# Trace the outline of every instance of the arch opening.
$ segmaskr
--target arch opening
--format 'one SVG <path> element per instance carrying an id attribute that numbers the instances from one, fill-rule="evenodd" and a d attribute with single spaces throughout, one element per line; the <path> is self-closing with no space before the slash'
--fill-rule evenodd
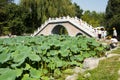
<path id="1" fill-rule="evenodd" d="M 63 35 L 68 35 L 68 31 L 67 30 L 64 26 L 60 25 L 58 25 L 54 27 L 52 31 L 52 34 Z"/>
<path id="2" fill-rule="evenodd" d="M 84 34 L 81 33 L 77 33 L 76 36 L 80 36 Z"/>

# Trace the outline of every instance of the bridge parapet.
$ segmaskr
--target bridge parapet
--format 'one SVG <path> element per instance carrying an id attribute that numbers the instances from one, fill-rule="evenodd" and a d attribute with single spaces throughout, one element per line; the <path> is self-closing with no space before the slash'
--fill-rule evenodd
<path id="1" fill-rule="evenodd" d="M 92 37 L 97 37 L 94 35 L 96 35 L 94 31 L 94 28 L 90 25 L 84 21 L 76 17 L 72 17 L 69 16 L 65 17 L 53 18 L 49 18 L 49 19 L 45 21 L 45 23 L 40 26 L 34 33 L 34 34 L 31 35 L 34 36 L 36 35 L 44 28 L 50 23 L 58 23 L 59 22 L 60 23 L 65 22 L 69 22 L 76 26 L 82 30 L 87 33 Z"/>

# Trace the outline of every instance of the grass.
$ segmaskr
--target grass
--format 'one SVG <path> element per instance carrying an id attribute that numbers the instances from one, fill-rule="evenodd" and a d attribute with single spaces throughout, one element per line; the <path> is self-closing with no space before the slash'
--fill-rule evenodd
<path id="1" fill-rule="evenodd" d="M 106 60 L 101 60 L 99 63 L 98 67 L 92 70 L 89 70 L 84 73 L 84 74 L 80 74 L 78 80 L 118 80 L 119 77 L 120 79 L 120 75 L 118 75 L 118 71 L 120 70 L 120 56 L 115 56 L 113 57 L 104 59 Z M 113 54 L 120 54 L 120 42 L 119 45 L 117 49 L 114 49 L 110 52 Z M 90 73 L 90 76 L 88 77 L 84 77 L 85 74 L 89 74 L 87 73 Z"/>
<path id="2" fill-rule="evenodd" d="M 110 52 L 112 53 L 115 54 L 113 53 L 118 54 L 120 54 L 120 42 L 118 48 Z"/>
<path id="3" fill-rule="evenodd" d="M 118 48 L 117 49 L 112 51 L 111 53 L 115 54 L 113 53 L 117 54 L 120 54 L 120 47 Z"/>
<path id="4" fill-rule="evenodd" d="M 114 56 L 116 57 L 112 57 L 101 61 L 100 62 L 97 68 L 96 68 L 92 70 L 87 71 L 83 74 L 80 74 L 78 80 L 118 80 L 119 76 L 118 74 L 118 70 L 120 70 L 120 56 Z M 90 77 L 85 78 L 84 75 L 88 73 L 92 74 L 91 75 Z"/>

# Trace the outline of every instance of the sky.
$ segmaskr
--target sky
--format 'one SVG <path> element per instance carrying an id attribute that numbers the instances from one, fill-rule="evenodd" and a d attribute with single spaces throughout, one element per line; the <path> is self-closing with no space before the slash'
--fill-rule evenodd
<path id="1" fill-rule="evenodd" d="M 105 11 L 107 4 L 108 0 L 73 0 L 71 1 L 77 3 L 80 7 L 82 9 L 86 11 L 87 10 L 99 12 L 105 12 Z M 15 0 L 15 3 L 18 3 L 19 1 L 20 0 Z"/>
<path id="2" fill-rule="evenodd" d="M 19 0 L 14 0 L 15 3 L 19 3 Z"/>
<path id="3" fill-rule="evenodd" d="M 71 0 L 76 3 L 80 6 L 80 8 L 86 11 L 87 10 L 99 12 L 105 12 L 108 1 L 109 0 Z"/>

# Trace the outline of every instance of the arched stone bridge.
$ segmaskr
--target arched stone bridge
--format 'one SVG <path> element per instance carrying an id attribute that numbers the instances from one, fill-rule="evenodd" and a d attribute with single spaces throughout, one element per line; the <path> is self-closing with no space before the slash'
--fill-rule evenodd
<path id="1" fill-rule="evenodd" d="M 71 36 L 84 35 L 88 37 L 96 37 L 96 35 L 94 31 L 94 28 L 90 25 L 80 19 L 76 18 L 78 17 L 72 18 L 68 16 L 67 17 L 55 18 L 49 18 L 49 20 L 47 20 L 43 25 L 42 24 L 40 28 L 37 28 L 39 29 L 35 31 L 33 35 L 32 33 L 32 36 L 41 35 L 42 34 L 43 35 L 47 35 L 58 34 L 63 33 L 64 34 L 65 33 Z M 67 29 L 66 30 L 66 31 L 63 30 Z"/>

